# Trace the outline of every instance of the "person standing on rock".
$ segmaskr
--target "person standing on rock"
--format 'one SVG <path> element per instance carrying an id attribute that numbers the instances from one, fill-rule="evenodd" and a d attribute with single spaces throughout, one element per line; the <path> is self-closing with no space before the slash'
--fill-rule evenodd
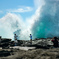
<path id="1" fill-rule="evenodd" d="M 15 34 L 14 33 L 14 38 L 15 46 L 16 46 L 18 42 L 17 39 L 18 36 Z"/>
<path id="2" fill-rule="evenodd" d="M 30 41 L 32 45 L 32 35 L 30 34 L 29 38 L 30 36 Z"/>
<path id="3" fill-rule="evenodd" d="M 54 37 L 52 40 L 52 41 L 54 45 L 54 47 L 58 47 L 58 41 L 57 37 Z"/>
<path id="4" fill-rule="evenodd" d="M 1 35 L 0 37 L 0 44 L 1 42 Z"/>

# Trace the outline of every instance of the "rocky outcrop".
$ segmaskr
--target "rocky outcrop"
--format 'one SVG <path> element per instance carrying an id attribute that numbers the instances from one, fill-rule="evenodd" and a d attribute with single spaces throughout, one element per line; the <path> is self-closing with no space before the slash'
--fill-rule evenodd
<path id="1" fill-rule="evenodd" d="M 25 51 L 26 50 L 19 50 L 13 49 L 13 51 L 14 55 L 10 55 L 7 57 L 1 57 L 3 58 L 0 57 L 2 59 L 59 59 L 59 48 L 55 48 L 51 49 L 37 49 Z"/>
<path id="2" fill-rule="evenodd" d="M 4 48 L 8 47 L 11 43 L 11 39 L 7 38 L 1 38 L 0 36 L 0 47 Z"/>

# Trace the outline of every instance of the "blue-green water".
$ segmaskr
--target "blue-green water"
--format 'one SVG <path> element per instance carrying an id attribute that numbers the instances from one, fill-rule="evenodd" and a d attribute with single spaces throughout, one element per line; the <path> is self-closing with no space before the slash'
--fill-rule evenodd
<path id="1" fill-rule="evenodd" d="M 40 14 L 39 20 L 35 22 L 33 26 L 32 25 L 32 30 L 33 38 L 44 38 L 57 36 L 58 38 L 59 34 L 59 1 L 55 0 L 45 0 L 45 5 L 43 6 L 42 7 L 40 11 L 41 11 Z"/>

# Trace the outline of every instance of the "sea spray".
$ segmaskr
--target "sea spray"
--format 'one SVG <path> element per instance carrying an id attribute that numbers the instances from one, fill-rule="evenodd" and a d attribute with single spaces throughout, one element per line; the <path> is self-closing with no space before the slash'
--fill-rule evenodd
<path id="1" fill-rule="evenodd" d="M 39 7 L 36 11 L 36 13 L 27 20 L 28 22 L 24 21 L 26 22 L 23 21 L 21 17 L 20 17 L 14 13 L 7 13 L 6 16 L 2 17 L 0 20 L 0 35 L 4 37 L 14 39 L 13 36 L 14 38 L 14 34 L 17 34 L 18 35 L 18 39 L 21 40 L 29 40 L 29 34 L 32 34 L 33 38 L 33 39 L 38 38 L 45 38 L 50 37 L 59 36 L 59 0 L 41 0 L 44 1 L 44 4 L 42 4 L 42 8 L 40 5 Z M 29 20 L 30 20 L 30 24 L 29 21 Z M 32 17 L 32 20 L 31 18 Z"/>
<path id="2" fill-rule="evenodd" d="M 7 13 L 5 16 L 0 19 L 0 35 L 4 38 L 12 38 L 10 39 L 14 40 L 14 35 L 15 33 L 18 37 L 17 36 L 18 40 L 29 40 L 29 36 L 30 32 L 29 27 L 26 25 L 25 24 L 20 16 L 17 15 L 13 13 Z"/>
<path id="3" fill-rule="evenodd" d="M 35 22 L 32 27 L 32 31 L 31 31 L 33 35 L 34 38 L 44 38 L 56 36 L 58 37 L 59 35 L 59 0 L 43 0 L 45 1 L 45 5 L 43 5 L 40 11 L 40 15 L 39 20 L 35 21 Z"/>
<path id="4" fill-rule="evenodd" d="M 22 26 L 23 23 L 21 19 L 21 16 L 20 18 L 15 14 L 11 13 L 7 13 L 5 16 L 0 19 L 0 32 L 1 30 L 0 35 L 5 38 L 9 38 L 14 39 L 14 33 L 17 33 L 15 34 L 20 35 L 20 30 L 23 29 L 23 24 Z"/>

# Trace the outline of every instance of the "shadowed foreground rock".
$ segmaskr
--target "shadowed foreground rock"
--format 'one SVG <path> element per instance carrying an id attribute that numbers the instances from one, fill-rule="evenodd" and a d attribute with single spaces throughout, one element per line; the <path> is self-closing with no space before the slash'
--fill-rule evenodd
<path id="1" fill-rule="evenodd" d="M 7 57 L 0 57 L 0 59 L 59 59 L 59 48 L 55 48 L 51 49 L 38 49 L 25 51 L 23 50 L 19 50 L 13 49 L 13 54 L 15 55 L 11 55 Z"/>

